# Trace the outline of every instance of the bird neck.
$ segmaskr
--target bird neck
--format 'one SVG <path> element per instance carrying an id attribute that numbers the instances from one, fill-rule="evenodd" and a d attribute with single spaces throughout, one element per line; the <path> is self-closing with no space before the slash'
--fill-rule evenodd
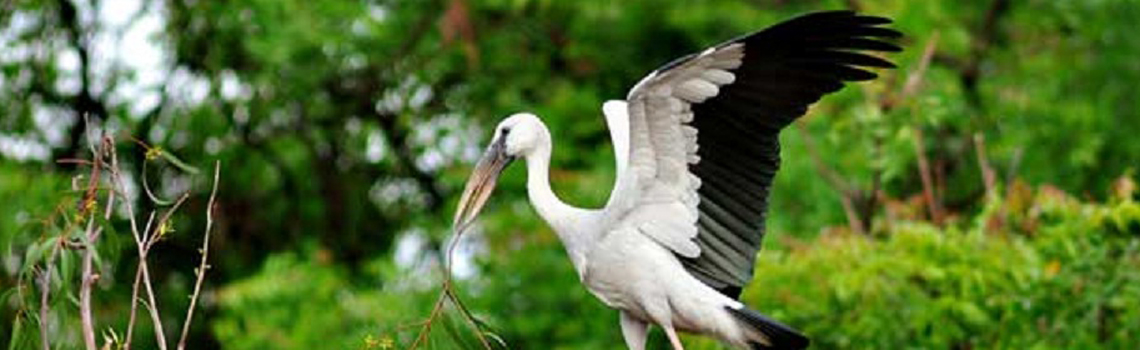
<path id="1" fill-rule="evenodd" d="M 526 155 L 527 171 L 527 187 L 529 199 L 538 213 L 551 227 L 559 237 L 580 274 L 583 270 L 588 244 L 596 233 L 588 231 L 593 225 L 588 224 L 595 216 L 592 211 L 571 206 L 559 199 L 552 189 L 549 178 L 549 167 L 552 147 L 549 136 L 540 139 L 539 145 Z"/>
<path id="2" fill-rule="evenodd" d="M 527 170 L 527 187 L 529 199 L 541 216 L 545 219 L 549 219 L 567 210 L 570 206 L 559 199 L 552 189 L 549 179 L 549 164 L 551 156 L 551 147 L 548 141 L 545 145 L 541 145 L 531 152 L 526 156 Z"/>

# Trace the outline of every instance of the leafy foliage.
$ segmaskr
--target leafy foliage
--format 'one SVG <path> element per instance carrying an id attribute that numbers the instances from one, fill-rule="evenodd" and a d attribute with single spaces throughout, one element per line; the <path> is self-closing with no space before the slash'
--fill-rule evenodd
<path id="1" fill-rule="evenodd" d="M 766 254 L 758 264 L 757 279 L 745 296 L 778 318 L 801 326 L 823 347 L 854 348 L 893 348 L 913 346 L 923 348 L 995 347 L 1000 348 L 1128 348 L 1140 331 L 1135 320 L 1140 282 L 1140 205 L 1130 199 L 1104 205 L 1082 203 L 1048 186 L 1019 199 L 1023 210 L 1010 218 L 1033 222 L 1028 230 L 1013 229 L 987 230 L 987 216 L 983 214 L 968 228 L 943 230 L 923 222 L 896 222 L 888 236 L 880 238 L 846 235 L 831 235 L 818 239 L 813 246 Z"/>

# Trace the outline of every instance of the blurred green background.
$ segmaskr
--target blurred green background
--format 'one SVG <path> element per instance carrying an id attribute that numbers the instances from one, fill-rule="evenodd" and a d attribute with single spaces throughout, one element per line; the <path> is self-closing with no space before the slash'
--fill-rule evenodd
<path id="1" fill-rule="evenodd" d="M 152 249 L 149 260 L 167 338 L 176 340 L 193 286 L 213 162 L 223 164 L 209 270 L 188 346 L 197 349 L 404 349 L 415 339 L 439 292 L 441 248 L 450 244 L 450 216 L 465 177 L 498 119 L 516 111 L 535 111 L 550 127 L 555 140 L 552 179 L 556 192 L 573 204 L 594 208 L 604 204 L 613 180 L 613 159 L 599 105 L 622 97 L 643 75 L 669 60 L 805 12 L 849 8 L 895 19 L 906 51 L 890 57 L 900 68 L 825 98 L 783 134 L 783 167 L 775 182 L 766 242 L 744 302 L 809 334 L 818 348 L 1048 349 L 1135 348 L 1140 338 L 1140 216 L 1135 180 L 1140 158 L 1140 39 L 1136 37 L 1140 0 L 815 1 L 407 0 L 330 1 L 280 0 L 0 0 L 0 320 L 0 344 L 12 349 L 38 349 L 42 322 L 57 349 L 81 348 L 77 302 L 79 251 L 64 248 L 54 263 L 49 318 L 39 319 L 39 290 L 33 274 L 45 265 L 44 250 L 79 229 L 66 224 L 82 207 L 73 181 L 90 168 L 57 160 L 90 157 L 87 136 L 103 131 L 116 137 L 129 194 L 141 214 L 161 206 L 140 193 L 143 180 L 163 199 L 189 191 L 190 198 L 174 218 L 171 234 Z M 523 166 L 509 168 L 479 227 L 459 241 L 455 269 L 460 295 L 485 329 L 513 349 L 621 349 L 616 312 L 605 308 L 582 288 L 558 241 L 525 202 Z M 100 342 L 124 335 L 137 256 L 125 212 L 119 208 L 99 242 L 93 313 Z M 475 335 L 452 308 L 434 326 L 426 349 L 479 349 Z M 133 137 L 204 171 L 194 175 L 154 158 Z M 149 318 L 140 313 L 134 348 L 157 349 Z M 685 337 L 689 349 L 720 349 L 707 338 Z M 651 348 L 666 348 L 658 331 Z"/>

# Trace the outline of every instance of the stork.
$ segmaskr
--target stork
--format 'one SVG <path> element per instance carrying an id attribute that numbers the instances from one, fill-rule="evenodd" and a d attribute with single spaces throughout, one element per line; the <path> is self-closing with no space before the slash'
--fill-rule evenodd
<path id="1" fill-rule="evenodd" d="M 552 144 L 551 133 L 537 116 L 525 112 L 511 115 L 496 126 L 493 138 L 469 179 L 459 203 L 454 223 L 460 230 L 473 222 L 495 187 L 498 176 L 513 159 L 524 158 L 527 169 L 527 193 L 532 206 L 560 238 L 583 285 L 607 306 L 619 310 L 621 332 L 629 349 L 644 350 L 649 325 L 662 327 L 674 350 L 684 349 L 676 332 L 681 331 L 710 335 L 733 347 L 743 349 L 802 349 L 810 345 L 808 337 L 747 307 L 737 299 L 752 276 L 754 263 L 764 232 L 768 193 L 779 164 L 778 133 L 824 95 L 841 89 L 845 82 L 870 80 L 877 77 L 865 68 L 894 68 L 893 63 L 867 53 L 901 51 L 886 40 L 900 37 L 902 33 L 882 26 L 891 22 L 888 18 L 859 15 L 850 11 L 828 11 L 804 15 L 672 61 L 649 74 L 631 89 L 625 101 L 607 101 L 602 108 L 615 151 L 617 173 L 615 185 L 603 209 L 583 209 L 566 204 L 552 192 L 548 175 Z"/>

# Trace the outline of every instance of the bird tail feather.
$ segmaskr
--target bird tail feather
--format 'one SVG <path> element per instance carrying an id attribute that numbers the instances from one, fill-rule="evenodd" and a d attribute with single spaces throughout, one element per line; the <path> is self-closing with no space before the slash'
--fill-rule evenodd
<path id="1" fill-rule="evenodd" d="M 758 340 L 750 340 L 749 343 L 753 349 L 770 349 L 774 350 L 793 349 L 797 350 L 807 348 L 810 344 L 810 339 L 790 327 L 761 314 L 756 311 L 743 306 L 736 310 L 728 305 L 724 308 L 738 320 L 753 330 L 762 334 L 767 339 L 767 345 Z"/>

